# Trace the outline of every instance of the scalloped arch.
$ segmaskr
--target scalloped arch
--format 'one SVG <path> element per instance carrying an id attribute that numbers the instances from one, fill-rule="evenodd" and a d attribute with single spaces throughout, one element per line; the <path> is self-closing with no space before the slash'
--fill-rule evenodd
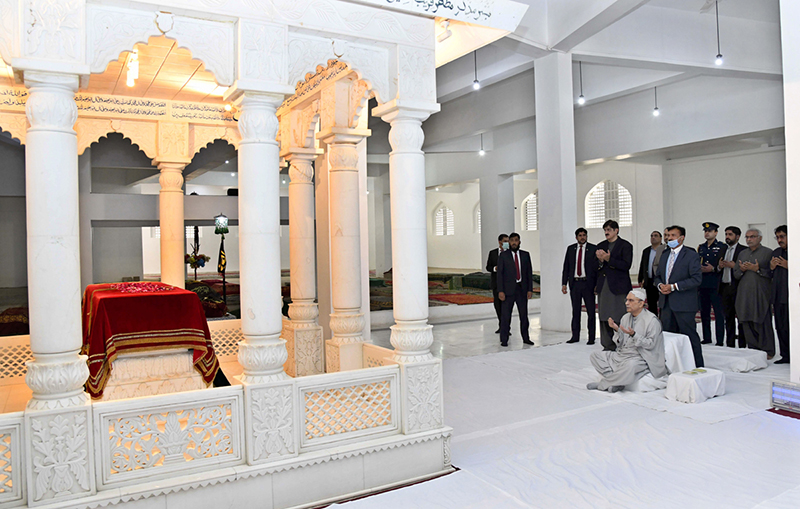
<path id="1" fill-rule="evenodd" d="M 24 112 L 18 114 L 10 113 L 0 113 L 0 129 L 10 134 L 14 140 L 15 139 L 24 145 L 26 141 L 27 128 L 28 124 L 26 116 Z"/>
<path id="2" fill-rule="evenodd" d="M 132 51 L 136 44 L 149 44 L 151 37 L 163 37 L 177 43 L 178 47 L 190 52 L 192 59 L 203 63 L 206 70 L 212 73 L 219 85 L 230 86 L 234 78 L 234 32 L 233 23 L 194 19 L 170 14 L 102 6 L 92 4 L 92 8 L 88 11 L 88 46 L 90 54 L 90 72 L 95 73 L 103 73 L 112 61 L 119 59 L 123 52 Z"/>

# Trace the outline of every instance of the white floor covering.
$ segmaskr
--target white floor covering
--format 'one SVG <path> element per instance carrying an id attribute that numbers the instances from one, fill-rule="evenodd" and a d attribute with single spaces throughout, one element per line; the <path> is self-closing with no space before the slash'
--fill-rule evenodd
<path id="1" fill-rule="evenodd" d="M 629 508 L 748 508 L 771 509 L 800 507 L 800 421 L 767 412 L 771 380 L 788 380 L 789 366 L 770 363 L 766 369 L 745 373 L 726 372 L 727 395 L 696 405 L 667 401 L 662 391 L 638 394 L 624 392 L 615 394 L 585 390 L 585 383 L 596 379 L 587 357 L 594 348 L 581 343 L 576 345 L 563 344 L 471 357 L 446 358 L 444 362 L 445 423 L 453 427 L 452 464 L 462 469 L 452 475 L 341 505 L 346 509 L 379 508 Z M 706 345 L 703 350 L 713 357 L 715 346 Z"/>

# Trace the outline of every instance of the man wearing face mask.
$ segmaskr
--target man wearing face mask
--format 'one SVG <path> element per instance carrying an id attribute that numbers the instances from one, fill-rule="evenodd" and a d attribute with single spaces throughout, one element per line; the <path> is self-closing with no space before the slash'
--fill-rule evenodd
<path id="1" fill-rule="evenodd" d="M 695 319 L 698 308 L 698 289 L 702 281 L 700 258 L 697 252 L 683 245 L 685 238 L 685 228 L 676 225 L 667 228 L 666 238 L 668 249 L 663 253 L 655 282 L 661 294 L 659 304 L 661 311 L 661 320 L 665 331 L 683 334 L 689 337 L 693 351 L 696 367 L 704 367 L 701 342 L 697 331 Z"/>
<path id="2" fill-rule="evenodd" d="M 626 297 L 632 288 L 630 273 L 633 257 L 633 247 L 629 242 L 619 237 L 619 224 L 613 220 L 607 220 L 603 226 L 606 240 L 598 244 L 596 251 L 596 257 L 599 263 L 598 270 L 596 292 L 598 296 L 598 310 L 601 334 L 601 343 L 604 350 L 616 350 L 616 345 L 612 339 L 614 331 L 609 325 L 608 319 L 612 318 L 615 323 L 619 323 L 626 311 Z"/>
<path id="3" fill-rule="evenodd" d="M 762 235 L 759 229 L 749 229 L 744 236 L 748 248 L 740 253 L 734 271 L 734 277 L 740 282 L 737 290 L 736 309 L 737 315 L 744 328 L 745 338 L 749 348 L 765 351 L 768 359 L 773 359 L 775 352 L 774 336 L 772 324 L 772 313 L 770 307 L 770 289 L 772 277 L 772 272 L 770 265 L 772 258 L 772 250 L 762 245 Z"/>
<path id="4" fill-rule="evenodd" d="M 593 345 L 595 341 L 596 330 L 595 311 L 595 298 L 594 291 L 596 284 L 596 246 L 587 242 L 588 234 L 587 230 L 581 227 L 575 231 L 576 243 L 569 246 L 566 252 L 562 274 L 562 294 L 570 294 L 572 306 L 572 337 L 567 343 L 579 343 L 581 324 L 581 304 L 585 305 L 587 311 L 588 345 Z"/>
<path id="5" fill-rule="evenodd" d="M 507 347 L 510 333 L 511 317 L 514 305 L 516 304 L 520 320 L 521 333 L 524 344 L 533 345 L 529 338 L 528 300 L 532 298 L 532 265 L 529 253 L 519 249 L 520 243 L 520 235 L 512 232 L 509 236 L 509 249 L 500 254 L 497 267 L 498 296 L 503 303 L 501 313 L 501 345 Z"/>
<path id="6" fill-rule="evenodd" d="M 497 266 L 499 255 L 504 251 L 509 249 L 508 235 L 503 233 L 498 236 L 498 241 L 499 247 L 490 251 L 488 255 L 486 270 L 490 273 L 491 287 L 493 294 L 494 302 L 494 306 L 498 320 L 498 328 L 494 333 L 500 334 L 500 329 L 501 309 L 502 303 L 498 296 L 497 281 Z"/>

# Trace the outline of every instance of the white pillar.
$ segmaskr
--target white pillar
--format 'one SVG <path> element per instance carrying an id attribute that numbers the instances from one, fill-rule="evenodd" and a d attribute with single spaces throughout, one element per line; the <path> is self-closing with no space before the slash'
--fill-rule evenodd
<path id="1" fill-rule="evenodd" d="M 535 87 L 537 170 L 539 187 L 539 208 L 541 295 L 541 329 L 565 332 L 570 332 L 571 301 L 561 293 L 561 273 L 565 249 L 574 240 L 574 231 L 577 226 L 576 181 L 572 76 L 571 55 L 562 53 L 556 53 L 535 60 Z"/>
<path id="2" fill-rule="evenodd" d="M 481 254 L 484 268 L 489 251 L 498 247 L 497 237 L 502 233 L 509 234 L 513 232 L 515 227 L 515 213 L 514 182 L 513 175 L 497 175 L 493 173 L 489 175 L 481 176 L 480 181 L 481 238 Z M 529 249 L 523 245 L 522 249 Z"/>
<path id="3" fill-rule="evenodd" d="M 82 344 L 79 221 L 79 188 L 77 138 L 73 126 L 77 118 L 77 107 L 73 96 L 78 87 L 78 76 L 33 72 L 25 72 L 25 83 L 29 90 L 26 109 L 29 124 L 26 141 L 26 192 L 28 279 L 30 330 L 30 345 L 35 359 L 28 362 L 26 382 L 33 392 L 33 399 L 28 402 L 28 409 L 56 408 L 80 405 L 87 401 L 83 386 L 89 374 L 85 356 L 78 355 Z"/>
<path id="4" fill-rule="evenodd" d="M 313 162 L 318 156 L 320 151 L 316 149 L 294 149 L 284 157 L 290 162 L 289 208 L 290 264 L 291 296 L 292 302 L 289 306 L 289 314 L 294 356 L 288 361 L 293 363 L 294 373 L 299 376 L 316 374 L 324 372 L 322 331 L 317 322 L 319 312 L 316 301 L 315 203 Z"/>
<path id="5" fill-rule="evenodd" d="M 800 247 L 800 205 L 795 197 L 800 193 L 800 119 L 800 33 L 794 29 L 800 22 L 800 2 L 781 0 L 780 7 L 783 68 L 784 112 L 786 147 L 786 182 L 787 204 L 787 225 L 789 233 L 789 296 L 791 368 L 790 380 L 800 384 Z"/>
<path id="6" fill-rule="evenodd" d="M 331 278 L 333 312 L 330 316 L 330 326 L 333 336 L 326 345 L 326 359 L 328 371 L 342 371 L 361 368 L 364 316 L 361 312 L 362 300 L 362 273 L 359 178 L 357 145 L 369 132 L 343 128 L 334 128 L 319 134 L 319 138 L 327 144 L 329 169 Z"/>
<path id="7" fill-rule="evenodd" d="M 282 327 L 281 300 L 280 251 L 279 159 L 279 148 L 276 138 L 279 125 L 276 110 L 283 100 L 283 95 L 249 92 L 244 92 L 238 126 L 242 138 L 239 149 L 239 210 L 241 321 L 244 339 L 239 346 L 239 361 L 243 368 L 242 382 L 259 383 L 288 379 L 282 367 L 287 358 L 285 343 L 280 337 Z"/>
<path id="8" fill-rule="evenodd" d="M 421 123 L 430 115 L 430 111 L 412 110 L 392 105 L 376 108 L 374 113 L 390 124 L 389 140 L 392 148 L 390 155 L 390 188 L 393 286 L 393 313 L 396 323 L 391 328 L 391 342 L 395 349 L 394 359 L 399 362 L 419 362 L 432 359 L 430 349 L 433 339 L 432 326 L 427 324 L 428 312 L 427 223 L 426 218 L 425 159 L 421 149 L 424 139 Z"/>
<path id="9" fill-rule="evenodd" d="M 161 268 L 161 281 L 180 288 L 185 288 L 185 280 L 186 268 L 184 259 L 186 242 L 185 240 L 183 174 L 185 163 L 159 162 L 158 167 L 160 171 L 159 182 L 161 187 L 159 195 L 160 254 Z"/>

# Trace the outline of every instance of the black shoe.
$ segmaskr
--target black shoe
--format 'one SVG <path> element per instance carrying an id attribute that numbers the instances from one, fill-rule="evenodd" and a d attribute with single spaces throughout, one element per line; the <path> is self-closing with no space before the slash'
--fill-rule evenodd
<path id="1" fill-rule="evenodd" d="M 701 344 L 710 344 L 713 342 L 710 340 L 705 340 L 701 341 Z"/>
<path id="2" fill-rule="evenodd" d="M 499 328 L 495 331 L 495 334 L 500 334 L 500 332 L 501 332 Z"/>
<path id="3" fill-rule="evenodd" d="M 532 341 L 528 340 L 523 340 L 523 344 L 530 345 L 534 345 L 534 343 Z"/>
<path id="4" fill-rule="evenodd" d="M 790 363 L 790 359 L 787 357 L 782 357 L 782 358 L 774 362 L 774 364 L 788 364 Z"/>
<path id="5" fill-rule="evenodd" d="M 508 343 L 501 343 L 501 347 L 508 347 Z"/>
<path id="6" fill-rule="evenodd" d="M 579 339 L 577 338 L 572 338 L 565 343 L 567 343 L 571 344 L 574 343 L 578 343 L 579 341 Z"/>
<path id="7" fill-rule="evenodd" d="M 720 342 L 718 342 L 714 345 L 717 346 L 724 346 L 724 344 Z"/>
<path id="8" fill-rule="evenodd" d="M 595 340 L 593 339 L 592 339 L 587 342 L 587 345 L 593 345 L 595 344 Z"/>

